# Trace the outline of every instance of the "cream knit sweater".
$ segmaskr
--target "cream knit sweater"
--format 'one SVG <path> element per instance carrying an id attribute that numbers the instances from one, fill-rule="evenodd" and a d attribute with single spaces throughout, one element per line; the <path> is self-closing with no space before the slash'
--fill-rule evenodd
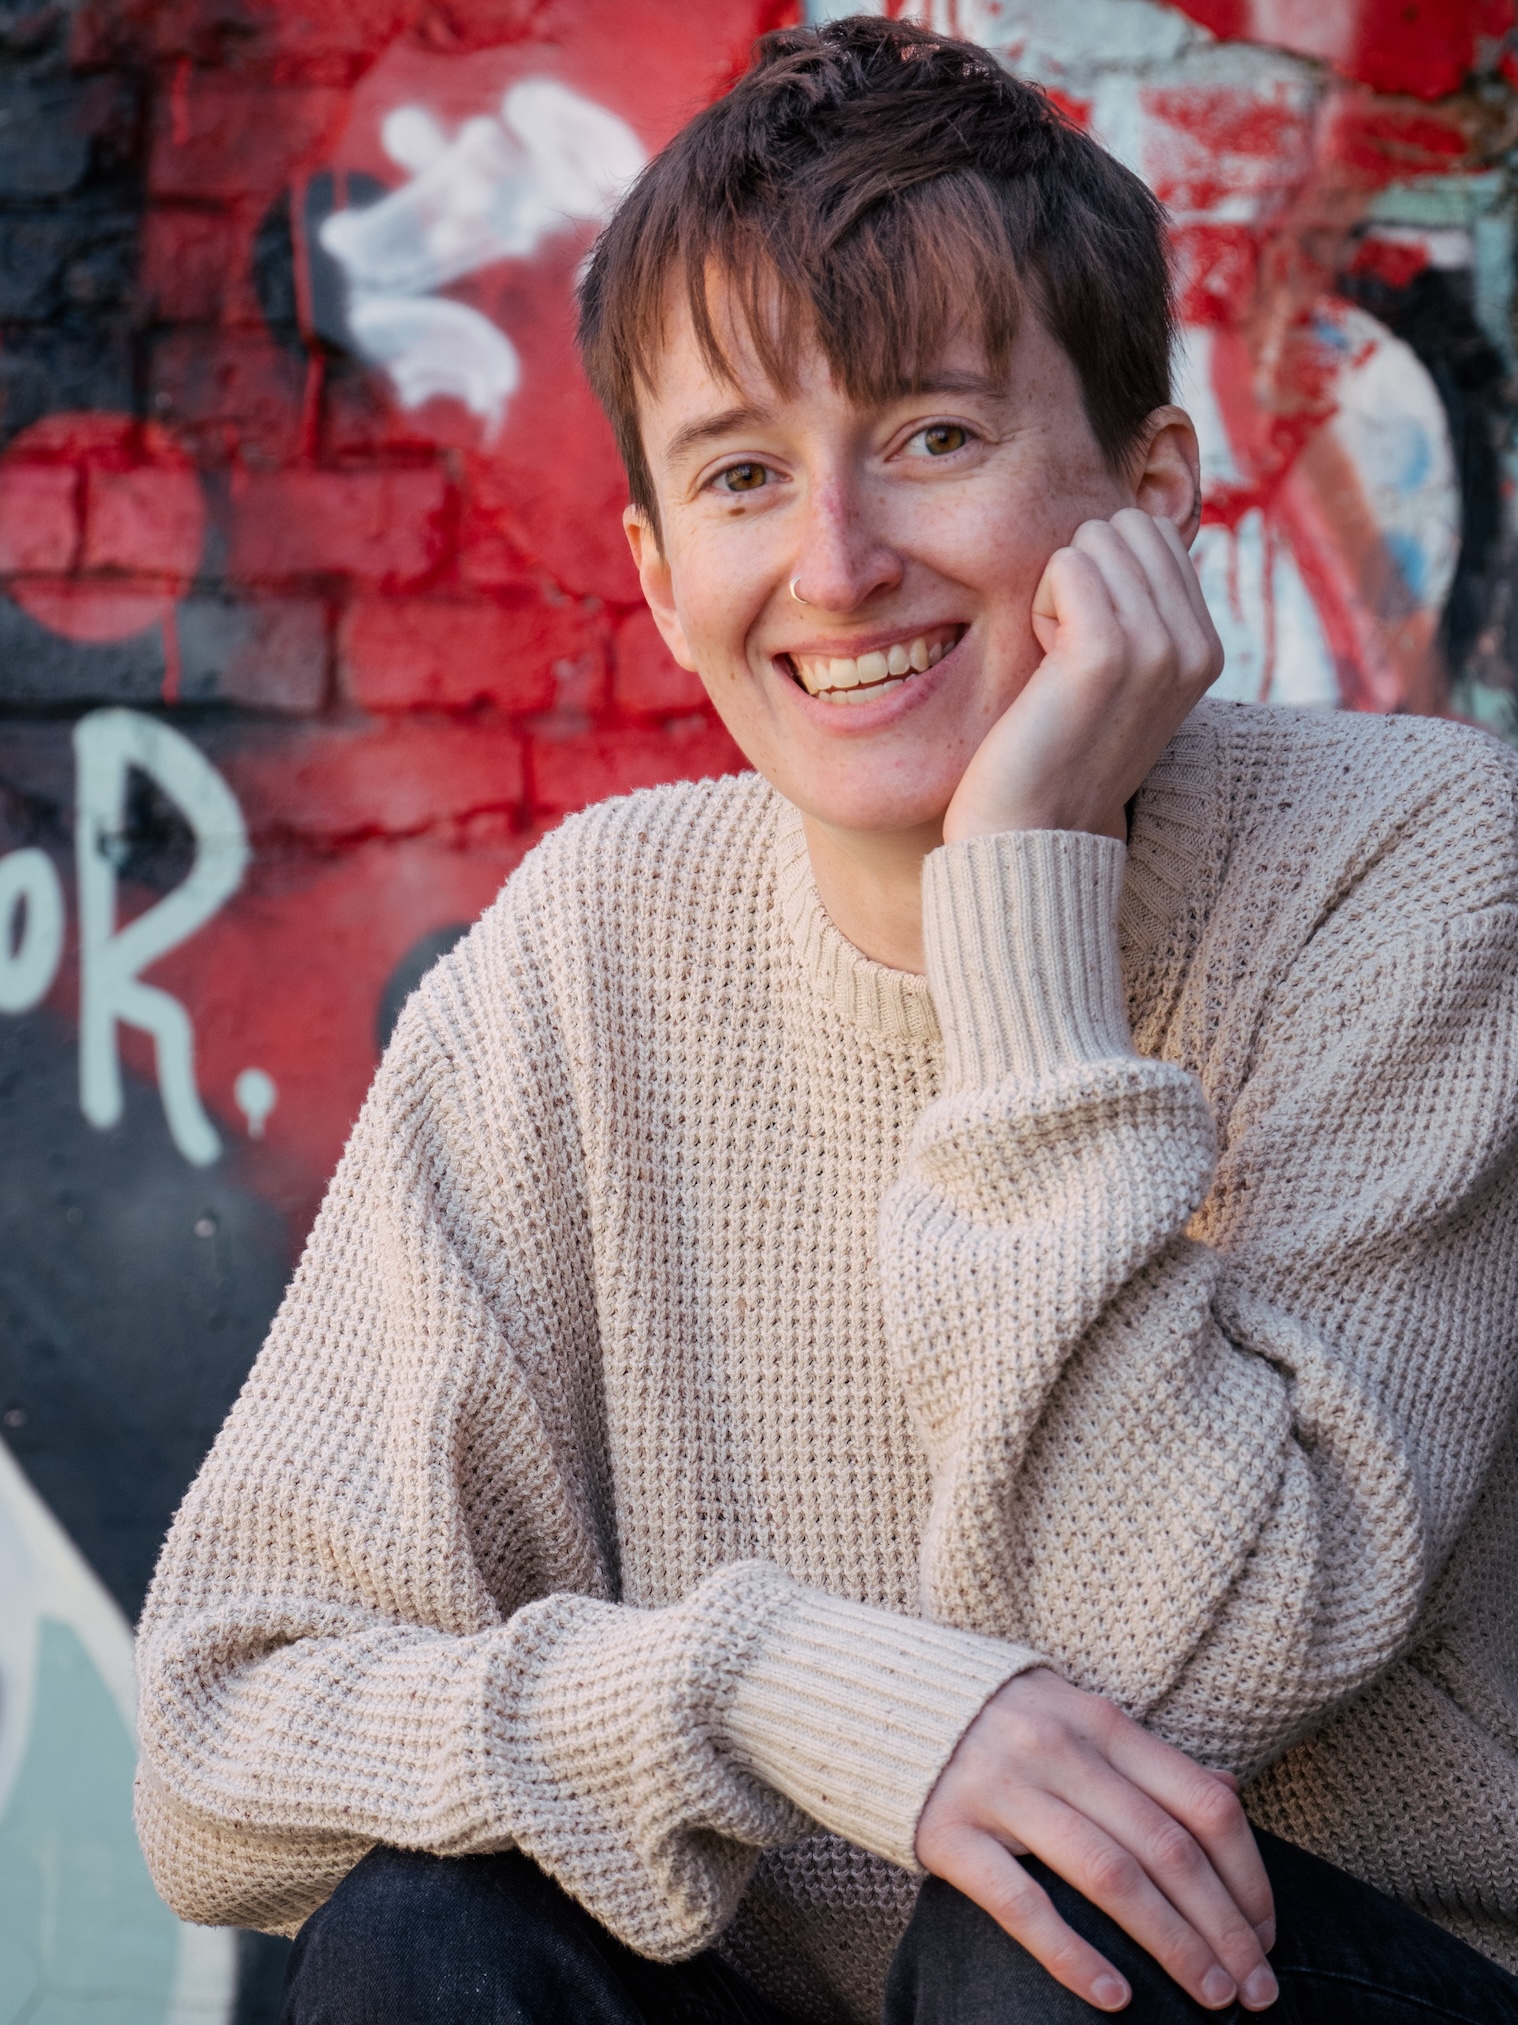
<path id="1" fill-rule="evenodd" d="M 293 1930 L 375 1841 L 451 1854 L 521 1847 L 636 1949 L 672 1959 L 714 1941 L 806 2018 L 868 2018 L 913 1892 L 913 1827 L 934 1779 L 986 1696 L 1040 1653 L 1195 1755 L 1251 1777 L 1255 1817 L 1372 1879 L 1518 1966 L 1518 1199 L 1518 851 L 1513 760 L 1482 734 L 1425 722 L 1326 717 L 1207 703 L 1190 718 L 1138 798 L 1130 847 L 1081 833 L 1023 832 L 943 848 L 925 866 L 926 980 L 864 960 L 820 910 L 796 813 L 755 776 L 667 788 L 596 807 L 550 836 L 408 1005 L 266 1347 L 173 1528 L 142 1623 L 140 1829 L 159 1888 L 185 1918 Z"/>

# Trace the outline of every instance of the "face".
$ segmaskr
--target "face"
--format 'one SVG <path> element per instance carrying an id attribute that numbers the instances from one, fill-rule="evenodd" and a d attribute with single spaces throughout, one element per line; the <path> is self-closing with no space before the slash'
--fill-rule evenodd
<path id="1" fill-rule="evenodd" d="M 1170 515 L 1189 535 L 1195 495 L 1196 440 L 1180 410 L 1158 410 L 1149 447 L 1127 477 L 1111 471 L 1090 429 L 1074 367 L 1034 314 L 1024 316 L 1007 375 L 993 378 L 975 342 L 951 344 L 925 388 L 861 408 L 835 387 L 820 352 L 804 354 L 794 393 L 782 395 L 763 377 L 739 331 L 726 340 L 737 383 L 712 375 L 686 318 L 673 319 L 656 387 L 640 415 L 660 513 L 663 544 L 631 509 L 627 529 L 649 604 L 676 659 L 697 674 L 748 760 L 813 821 L 848 832 L 915 832 L 938 824 L 971 757 L 1043 658 L 1029 615 L 1047 560 L 1082 523 L 1136 504 Z"/>

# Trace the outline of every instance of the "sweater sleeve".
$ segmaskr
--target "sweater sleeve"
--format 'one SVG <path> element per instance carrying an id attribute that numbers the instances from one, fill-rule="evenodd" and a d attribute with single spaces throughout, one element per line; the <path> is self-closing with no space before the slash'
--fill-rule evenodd
<path id="1" fill-rule="evenodd" d="M 138 1828 L 159 1891 L 185 1919 L 293 1931 L 375 1842 L 452 1856 L 519 1847 L 633 1948 L 674 1959 L 706 1946 L 729 1920 L 761 1849 L 829 1824 L 909 1863 L 916 1812 L 962 1730 L 998 1683 L 1034 1657 L 941 1625 L 893 1641 L 894 1617 L 801 1587 L 765 1562 L 730 1564 L 663 1609 L 617 1602 L 615 1515 L 601 1410 L 593 1274 L 572 1102 L 557 1060 L 567 1046 L 520 926 L 500 910 L 433 978 L 404 1014 L 263 1352 L 171 1530 L 140 1625 Z M 518 1043 L 505 1051 L 470 1045 L 482 1022 Z M 881 1761 L 880 1735 L 894 1738 L 896 1761 Z"/>
<path id="2" fill-rule="evenodd" d="M 374 1842 L 453 1855 L 520 1847 L 636 1948 L 667 1957 L 698 1947 L 728 1916 L 760 1846 L 795 1832 L 795 1810 L 717 1752 L 714 1734 L 734 1681 L 786 1600 L 785 1578 L 760 1563 L 725 1569 L 671 1608 L 639 1611 L 616 1604 L 607 1493 L 598 1471 L 593 1335 L 569 1145 L 545 1046 L 516 1094 L 523 1162 L 492 1207 L 542 1254 L 519 1276 L 491 1238 L 490 1181 L 473 1151 L 468 1080 L 452 1060 L 445 985 L 433 987 L 430 1013 L 414 1000 L 379 1073 L 270 1336 L 168 1539 L 139 1630 L 139 1832 L 159 1890 L 184 1918 L 293 1930 Z"/>
<path id="3" fill-rule="evenodd" d="M 1214 1117 L 1196 1073 L 1135 1052 L 1126 1014 L 1115 924 L 1126 854 L 1112 839 L 1029 831 L 967 841 L 935 852 L 924 870 L 929 977 L 945 1035 L 946 1087 L 920 1119 L 903 1173 L 882 1206 L 881 1263 L 888 1335 L 932 1466 L 934 1493 L 921 1562 L 924 1615 L 1031 1645 L 1195 1756 L 1248 1775 L 1364 1687 L 1406 1649 L 1433 1576 L 1468 1514 L 1518 1396 L 1511 1311 L 1480 1267 L 1510 1246 L 1518 961 L 1511 890 L 1451 921 L 1435 901 L 1388 945 L 1374 906 L 1346 901 L 1275 996 L 1218 1163 Z"/>

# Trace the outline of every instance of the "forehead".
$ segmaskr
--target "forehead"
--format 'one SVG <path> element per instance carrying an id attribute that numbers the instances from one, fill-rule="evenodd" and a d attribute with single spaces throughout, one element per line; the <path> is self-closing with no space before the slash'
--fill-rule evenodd
<path id="1" fill-rule="evenodd" d="M 826 414 L 839 420 L 868 418 L 920 397 L 966 398 L 1013 408 L 1034 402 L 1080 400 L 1078 382 L 1068 359 L 1035 315 L 1023 318 L 1003 363 L 991 359 L 978 329 L 964 321 L 948 334 L 935 356 L 906 367 L 882 361 L 865 386 L 848 387 L 809 324 L 788 332 L 785 347 L 761 344 L 737 291 L 717 277 L 709 284 L 708 299 L 715 347 L 704 344 L 682 290 L 669 293 L 658 344 L 649 348 L 649 379 L 640 396 L 640 415 L 647 452 L 655 463 L 672 461 L 749 422 L 801 420 Z"/>

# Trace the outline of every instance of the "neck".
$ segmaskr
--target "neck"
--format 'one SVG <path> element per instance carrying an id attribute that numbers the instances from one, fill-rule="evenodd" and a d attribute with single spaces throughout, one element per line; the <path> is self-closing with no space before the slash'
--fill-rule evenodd
<path id="1" fill-rule="evenodd" d="M 870 833 L 841 830 L 803 812 L 803 823 L 813 874 L 822 904 L 838 931 L 866 956 L 888 967 L 921 974 L 924 970 L 921 897 L 921 867 L 926 856 L 942 842 L 941 823 L 898 832 Z"/>

